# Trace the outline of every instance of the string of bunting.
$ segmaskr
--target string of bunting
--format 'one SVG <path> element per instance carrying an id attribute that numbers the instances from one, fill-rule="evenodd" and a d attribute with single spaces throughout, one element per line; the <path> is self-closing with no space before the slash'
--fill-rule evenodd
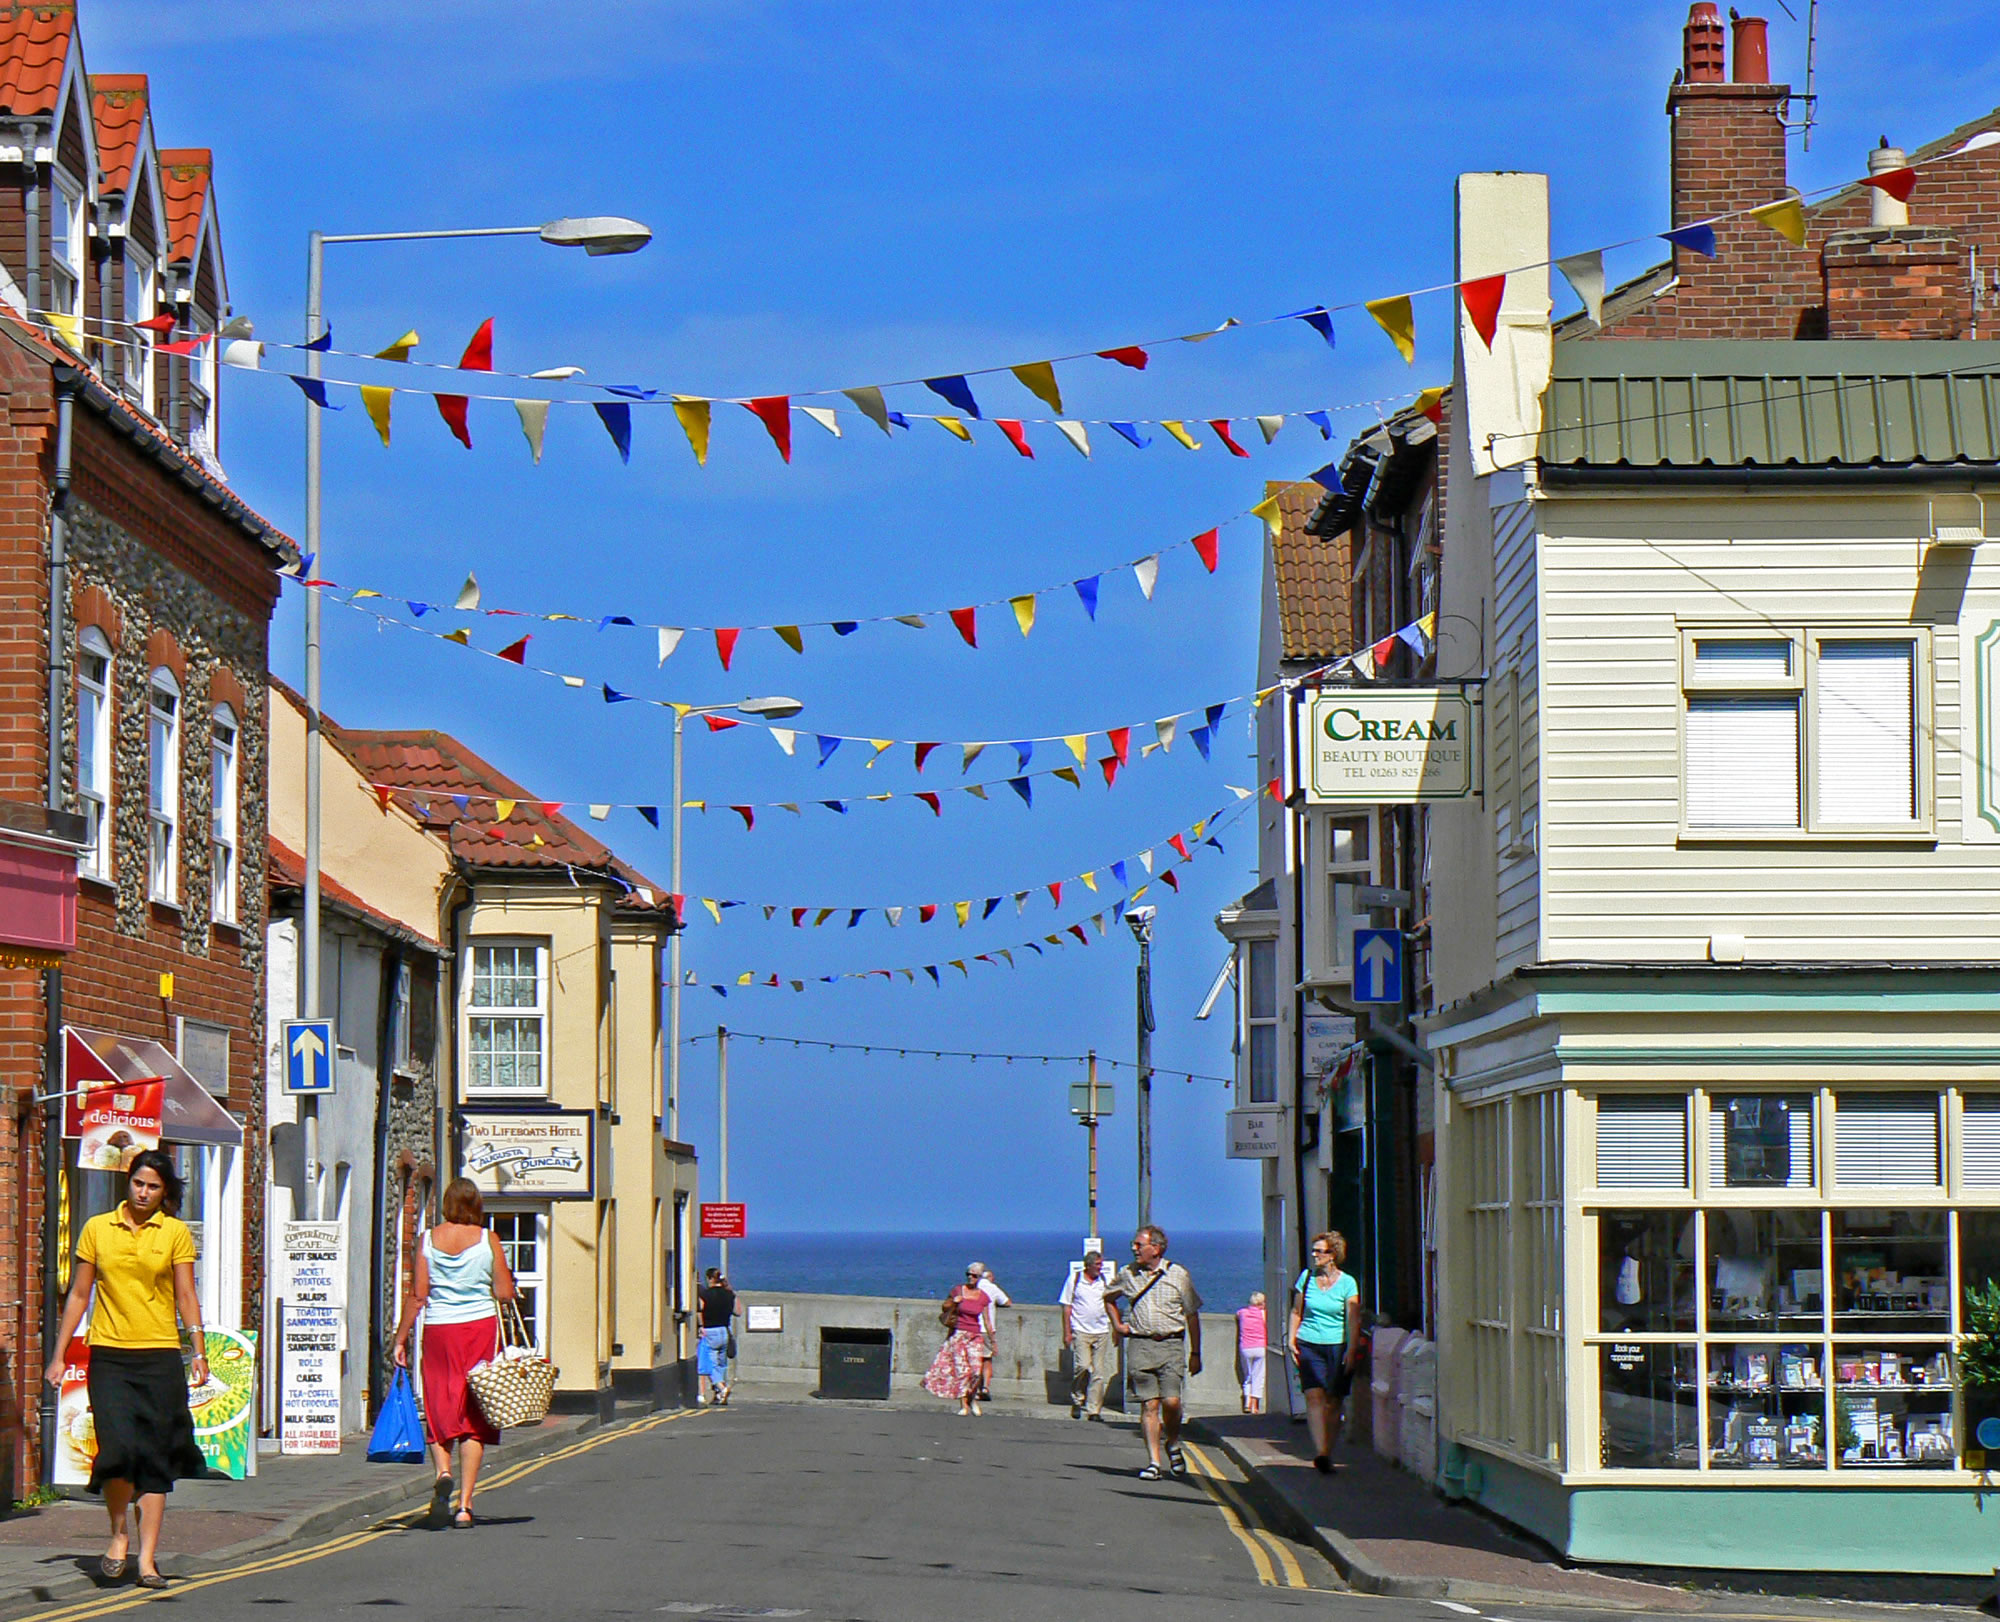
<path id="1" fill-rule="evenodd" d="M 1125 909 L 1150 892 L 1152 884 L 1142 884 L 1128 895 L 1118 897 L 1105 908 L 1062 929 L 1005 948 L 913 967 L 881 968 L 793 978 L 768 970 L 742 970 L 732 982 L 708 981 L 709 989 L 726 999 L 733 990 L 787 988 L 801 994 L 809 984 L 837 984 L 843 981 L 881 978 L 893 984 L 899 974 L 907 984 L 916 984 L 919 975 L 928 977 L 935 987 L 942 988 L 942 969 L 953 968 L 969 980 L 973 965 L 1019 967 L 1014 954 L 1030 952 L 1045 958 L 1048 948 L 1089 947 L 1092 929 L 1100 939 L 1124 917 Z M 1248 809 L 1247 803 L 1239 803 L 1234 809 L 1207 820 L 1211 832 L 1200 842 L 1221 852 L 1225 849 L 1214 835 Z M 1158 872 L 1157 880 L 1179 894 L 1179 879 L 1170 866 Z M 1004 897 L 988 898 L 986 915 L 997 909 Z M 686 984 L 703 983 L 696 971 L 688 970 Z M 1182 852 L 1181 865 L 1194 861 L 1194 849 Z"/>
<path id="2" fill-rule="evenodd" d="M 888 927 L 899 927 L 907 915 L 922 926 L 942 917 L 955 920 L 961 929 L 973 921 L 974 908 L 979 908 L 978 922 L 994 915 L 1010 895 L 1020 917 L 1033 897 L 1046 893 L 1056 911 L 1062 908 L 1065 886 L 1100 894 L 1100 878 L 1107 876 L 1120 887 L 1130 884 L 1129 869 L 1137 865 L 1149 878 L 1154 876 L 1161 846 L 1186 860 L 1192 846 L 1215 842 L 1208 833 L 1221 812 L 1217 811 L 1136 852 L 1079 873 L 994 896 L 917 904 L 855 906 L 758 902 L 702 896 L 695 899 L 716 925 L 722 924 L 728 911 L 747 907 L 760 910 L 766 923 L 787 914 L 792 928 L 823 927 L 832 919 L 844 917 L 846 929 L 856 927 L 871 914 L 879 914 Z M 1173 889 L 1179 886 L 1169 867 L 1159 871 Z M 1250 791 L 1234 791 L 1241 801 Z"/>
<path id="3" fill-rule="evenodd" d="M 962 1059 L 974 1064 L 986 1059 L 1008 1065 L 1022 1063 L 1089 1065 L 1094 1061 L 1100 1069 L 1139 1071 L 1136 1063 L 1098 1055 L 1033 1054 L 963 1050 L 943 1050 L 878 1043 L 867 1044 L 773 1035 L 731 1029 L 726 1033 L 733 1040 L 789 1045 L 795 1049 L 810 1049 L 897 1058 Z M 1178 1077 L 1189 1083 L 1204 1081 L 1234 1087 L 1236 1079 L 1148 1064 L 1147 1071 L 1154 1076 Z M 703 1032 L 681 1038 L 685 1047 L 718 1041 L 717 1033 Z"/>
<path id="4" fill-rule="evenodd" d="M 1807 240 L 1806 202 L 1858 187 L 1874 188 L 1907 202 L 1923 171 L 2000 143 L 2000 130 L 1977 133 L 1952 151 L 1916 164 L 1717 214 L 1673 228 L 1463 281 L 1447 281 L 1381 297 L 1318 305 L 1248 322 L 1230 317 L 1214 328 L 1029 361 L 855 387 L 748 396 L 707 396 L 633 384 L 574 384 L 584 369 L 564 365 L 521 374 L 495 371 L 492 319 L 481 323 L 455 368 L 411 360 L 420 339 L 413 329 L 374 354 L 333 350 L 331 329 L 301 345 L 264 344 L 246 336 L 221 339 L 217 357 L 225 364 L 257 370 L 267 348 L 293 349 L 543 385 L 544 395 L 364 384 L 285 373 L 318 409 L 339 409 L 326 393 L 328 383 L 359 388 L 364 409 L 387 445 L 395 393 L 430 393 L 450 433 L 471 448 L 467 408 L 472 397 L 512 401 L 537 462 L 551 404 L 590 404 L 624 460 L 630 461 L 633 405 L 671 406 L 699 462 L 706 462 L 715 404 L 741 406 L 758 419 L 785 461 L 791 461 L 793 413 L 807 415 L 836 437 L 843 437 L 839 408 L 793 405 L 793 400 L 844 396 L 853 410 L 887 434 L 923 415 L 963 441 L 974 438 L 966 420 L 991 420 L 1020 455 L 1033 456 L 1024 428 L 1031 420 L 1056 427 L 1078 452 L 1090 455 L 1087 420 L 1065 417 L 1055 366 L 1095 358 L 1143 371 L 1153 347 L 1172 342 L 1200 343 L 1226 331 L 1301 321 L 1332 347 L 1337 343 L 1333 315 L 1362 310 L 1411 364 L 1416 356 L 1415 298 L 1452 292 L 1484 345 L 1492 345 L 1509 274 L 1554 267 L 1567 280 L 1593 322 L 1602 323 L 1605 252 L 1655 239 L 1710 259 L 1719 255 L 1715 226 L 1736 219 L 1753 219 L 1802 250 Z M 986 417 L 970 383 L 1005 373 L 1056 413 L 1055 418 Z M 953 407 L 953 415 L 892 411 L 883 390 L 920 386 Z M 211 340 L 205 333 L 169 341 L 170 317 L 118 326 L 145 331 L 163 353 L 191 354 Z M 41 318 L 81 355 L 87 337 L 101 343 L 116 340 L 87 332 L 83 315 L 41 311 Z M 1247 455 L 1231 433 L 1234 423 L 1256 421 L 1270 439 L 1290 413 L 1268 418 L 1216 418 L 1207 424 L 1233 454 Z M 1190 450 L 1199 447 L 1185 419 L 1155 424 Z M 545 396 L 550 385 L 571 385 L 608 398 L 573 400 Z M 1144 449 L 1138 423 L 1103 420 L 1102 424 Z"/>

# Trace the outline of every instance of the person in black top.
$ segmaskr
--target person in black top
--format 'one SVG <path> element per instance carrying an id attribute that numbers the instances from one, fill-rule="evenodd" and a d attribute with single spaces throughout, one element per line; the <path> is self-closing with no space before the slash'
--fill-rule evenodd
<path id="1" fill-rule="evenodd" d="M 699 1340 L 697 1360 L 701 1403 L 724 1407 L 729 1400 L 728 1361 L 733 1352 L 733 1320 L 739 1309 L 736 1296 L 719 1268 L 707 1269 L 704 1288 L 699 1293 Z"/>

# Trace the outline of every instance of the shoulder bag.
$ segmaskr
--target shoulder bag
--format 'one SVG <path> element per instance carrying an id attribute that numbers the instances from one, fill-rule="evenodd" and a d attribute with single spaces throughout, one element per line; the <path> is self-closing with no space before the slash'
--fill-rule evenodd
<path id="1" fill-rule="evenodd" d="M 540 1423 L 549 1412 L 558 1368 L 531 1345 L 517 1302 L 501 1302 L 496 1327 L 496 1345 L 493 1359 L 471 1371 L 466 1381 L 486 1420 L 498 1430 Z"/>

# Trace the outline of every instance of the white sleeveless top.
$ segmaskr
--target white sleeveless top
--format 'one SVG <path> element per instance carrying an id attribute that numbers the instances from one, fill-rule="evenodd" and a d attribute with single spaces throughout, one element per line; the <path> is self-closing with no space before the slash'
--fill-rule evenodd
<path id="1" fill-rule="evenodd" d="M 497 1310 L 493 1289 L 493 1246 L 490 1238 L 484 1238 L 456 1256 L 442 1252 L 434 1243 L 431 1231 L 426 1231 L 422 1244 L 430 1276 L 430 1289 L 423 1309 L 426 1323 L 433 1325 L 465 1323 L 495 1316 Z"/>

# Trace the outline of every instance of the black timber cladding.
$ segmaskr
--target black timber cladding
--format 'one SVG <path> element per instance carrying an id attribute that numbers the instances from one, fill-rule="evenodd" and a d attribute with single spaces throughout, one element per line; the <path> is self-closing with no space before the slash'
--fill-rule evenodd
<path id="1" fill-rule="evenodd" d="M 1538 450 L 1544 468 L 1971 467 L 2000 465 L 2000 341 L 1619 341 L 1558 342 Z"/>

